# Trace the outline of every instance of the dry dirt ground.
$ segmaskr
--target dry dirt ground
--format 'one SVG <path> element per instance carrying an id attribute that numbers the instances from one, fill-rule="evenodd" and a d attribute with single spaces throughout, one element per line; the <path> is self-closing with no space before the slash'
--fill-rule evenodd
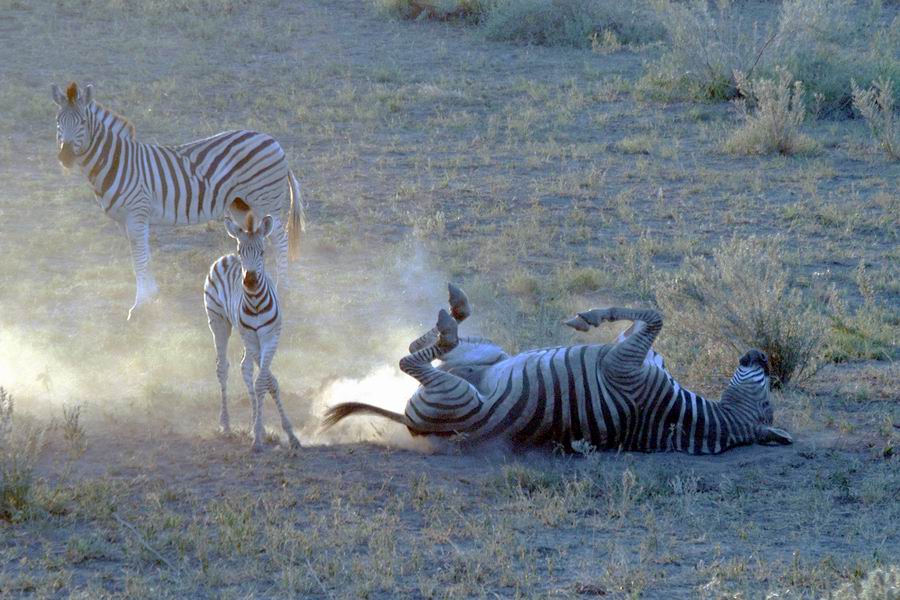
<path id="1" fill-rule="evenodd" d="M 816 121 L 807 128 L 823 148 L 811 157 L 733 157 L 720 150 L 735 117 L 726 104 L 659 103 L 640 96 L 634 86 L 654 48 L 606 53 L 488 43 L 473 30 L 453 25 L 389 20 L 363 2 L 148 1 L 139 9 L 114 0 L 60 0 L 43 3 L 0 0 L 0 380 L 16 399 L 15 427 L 44 431 L 28 509 L 0 525 L 0 597 L 587 597 L 704 598 L 818 597 L 900 556 L 900 476 L 896 456 L 900 408 L 897 365 L 885 360 L 828 365 L 807 385 L 776 396 L 776 421 L 796 436 L 793 447 L 737 449 L 719 457 L 597 454 L 578 456 L 433 448 L 379 422 L 353 422 L 319 436 L 316 421 L 326 403 L 352 397 L 401 407 L 413 385 L 394 368 L 407 343 L 432 324 L 448 278 L 464 284 L 479 311 L 466 330 L 486 333 L 512 350 L 573 340 L 558 323 L 566 312 L 611 302 L 640 303 L 647 292 L 641 273 L 674 268 L 687 253 L 703 253 L 730 236 L 782 235 L 787 259 L 803 285 L 834 284 L 852 306 L 861 303 L 856 274 L 862 261 L 878 301 L 896 314 L 899 302 L 897 167 L 873 152 L 863 123 Z M 304 187 L 310 225 L 285 303 L 286 327 L 274 366 L 304 448 L 293 453 L 278 445 L 254 456 L 245 437 L 216 435 L 218 399 L 212 342 L 202 309 L 202 279 L 214 258 L 233 249 L 220 224 L 154 231 L 151 243 L 162 297 L 134 323 L 125 323 L 134 287 L 126 240 L 97 207 L 83 176 L 63 173 L 56 160 L 51 82 L 93 82 L 97 99 L 133 120 L 142 139 L 176 144 L 230 128 L 257 128 L 279 139 Z M 232 346 L 232 419 L 245 424 L 247 408 Z M 82 406 L 77 425 L 62 407 Z"/>

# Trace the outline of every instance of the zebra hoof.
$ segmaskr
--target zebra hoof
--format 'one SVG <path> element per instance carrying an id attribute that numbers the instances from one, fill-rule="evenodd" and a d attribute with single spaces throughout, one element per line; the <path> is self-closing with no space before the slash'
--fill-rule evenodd
<path id="1" fill-rule="evenodd" d="M 450 311 L 454 319 L 458 322 L 462 322 L 471 315 L 471 308 L 466 295 L 460 287 L 448 282 L 449 299 Z"/>
<path id="2" fill-rule="evenodd" d="M 252 444 L 251 447 L 251 451 L 254 453 L 259 453 L 263 452 L 264 448 L 264 443 L 263 445 L 262 441 L 255 440 Z"/>
<path id="3" fill-rule="evenodd" d="M 596 327 L 605 321 L 612 321 L 609 311 L 609 309 L 594 309 L 587 311 L 578 313 L 578 316 L 584 321 L 591 326 Z"/>
<path id="4" fill-rule="evenodd" d="M 289 438 L 289 445 L 290 449 L 294 450 L 298 450 L 301 449 L 301 445 L 299 441 L 294 435 L 290 435 Z"/>
<path id="5" fill-rule="evenodd" d="M 577 330 L 583 332 L 589 331 L 590 326 L 581 316 L 577 316 L 565 321 L 565 325 Z"/>
<path id="6" fill-rule="evenodd" d="M 446 310 L 441 309 L 438 316 L 436 327 L 439 333 L 437 345 L 442 350 L 447 351 L 455 347 L 458 343 L 458 330 L 456 321 Z"/>

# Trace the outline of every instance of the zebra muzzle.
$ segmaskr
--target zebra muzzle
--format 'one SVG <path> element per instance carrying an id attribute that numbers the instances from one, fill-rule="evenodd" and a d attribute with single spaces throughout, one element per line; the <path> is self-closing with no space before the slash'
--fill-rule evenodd
<path id="1" fill-rule="evenodd" d="M 258 282 L 258 278 L 255 271 L 247 271 L 243 278 L 243 282 L 245 286 L 249 288 L 255 288 Z"/>
<path id="2" fill-rule="evenodd" d="M 75 160 L 76 156 L 74 152 L 70 143 L 63 143 L 60 150 L 58 155 L 58 159 L 63 166 L 67 168 L 71 167 Z"/>

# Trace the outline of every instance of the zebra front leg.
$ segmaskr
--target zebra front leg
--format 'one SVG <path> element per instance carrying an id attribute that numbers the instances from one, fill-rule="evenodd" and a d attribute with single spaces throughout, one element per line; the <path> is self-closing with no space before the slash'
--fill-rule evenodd
<path id="1" fill-rule="evenodd" d="M 254 359 L 246 345 L 241 364 L 242 375 L 248 391 L 250 406 L 250 427 L 251 435 L 253 440 L 251 448 L 255 451 L 259 451 L 263 449 L 263 431 L 260 407 L 255 389 L 253 374 L 254 374 Z"/>
<path id="2" fill-rule="evenodd" d="M 129 218 L 125 224 L 126 233 L 130 241 L 134 270 L 136 278 L 136 292 L 134 304 L 128 312 L 128 321 L 132 318 L 136 310 L 156 296 L 158 292 L 158 288 L 150 269 L 149 224 L 145 218 Z"/>
<path id="3" fill-rule="evenodd" d="M 216 370 L 221 392 L 220 429 L 223 433 L 230 433 L 230 422 L 227 404 L 227 380 L 229 368 L 229 364 L 227 354 L 227 349 L 232 327 L 228 322 L 220 317 L 211 315 L 209 323 L 210 328 L 213 334 L 217 355 L 216 366 Z"/>
<path id="4" fill-rule="evenodd" d="M 603 322 L 613 322 L 621 320 L 631 320 L 634 324 L 630 329 L 631 333 L 622 341 L 616 344 L 609 356 L 616 359 L 610 364 L 615 364 L 617 368 L 628 371 L 640 368 L 643 364 L 656 338 L 661 330 L 663 323 L 662 316 L 658 311 L 651 309 L 633 309 L 613 307 L 604 309 L 594 309 L 580 313 L 565 324 L 579 331 L 586 331 L 593 327 L 597 327 Z"/>

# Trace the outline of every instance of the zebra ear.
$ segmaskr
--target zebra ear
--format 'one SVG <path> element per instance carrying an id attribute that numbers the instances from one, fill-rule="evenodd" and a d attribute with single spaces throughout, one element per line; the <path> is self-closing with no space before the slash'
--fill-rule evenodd
<path id="1" fill-rule="evenodd" d="M 90 104 L 93 100 L 93 88 L 92 84 L 88 84 L 82 88 L 83 93 L 82 94 L 82 99 L 84 105 Z"/>
<path id="2" fill-rule="evenodd" d="M 57 84 L 52 84 L 52 93 L 54 102 L 59 106 L 64 106 L 67 102 L 66 96 Z"/>
<path id="3" fill-rule="evenodd" d="M 768 426 L 759 427 L 757 434 L 757 443 L 769 445 L 776 444 L 785 445 L 792 444 L 793 442 L 792 436 L 786 431 L 782 429 Z"/>
<path id="4" fill-rule="evenodd" d="M 229 217 L 226 216 L 224 220 L 225 226 L 229 236 L 235 239 L 238 239 L 239 232 L 241 231 L 240 227 Z"/>
<path id="5" fill-rule="evenodd" d="M 268 215 L 263 218 L 259 230 L 264 237 L 268 237 L 274 229 L 274 218 L 270 215 Z"/>

